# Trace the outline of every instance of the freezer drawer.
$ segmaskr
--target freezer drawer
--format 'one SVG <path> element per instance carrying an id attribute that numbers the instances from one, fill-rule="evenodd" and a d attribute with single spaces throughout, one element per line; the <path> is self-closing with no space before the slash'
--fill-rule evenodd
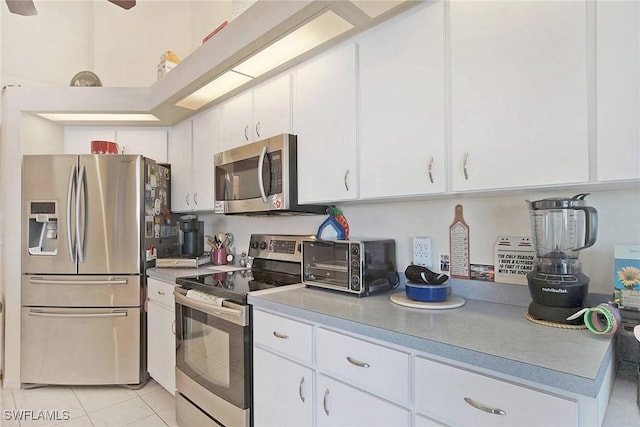
<path id="1" fill-rule="evenodd" d="M 22 275 L 22 306 L 69 307 L 132 307 L 141 306 L 143 301 L 141 287 L 142 277 L 138 275 L 132 276 L 56 276 L 34 275 Z"/>
<path id="2" fill-rule="evenodd" d="M 21 383 L 80 385 L 137 384 L 141 382 L 140 356 L 141 346 L 141 308 L 61 308 L 23 307 L 21 314 L 22 323 L 21 338 Z"/>

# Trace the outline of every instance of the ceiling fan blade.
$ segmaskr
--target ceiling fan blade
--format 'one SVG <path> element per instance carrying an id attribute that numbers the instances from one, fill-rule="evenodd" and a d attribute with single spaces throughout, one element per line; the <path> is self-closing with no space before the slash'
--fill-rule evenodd
<path id="1" fill-rule="evenodd" d="M 5 0 L 9 10 L 12 13 L 24 16 L 30 16 L 37 15 L 36 9 L 32 0 Z"/>
<path id="2" fill-rule="evenodd" d="M 110 2 L 118 6 L 127 10 L 128 10 L 135 6 L 136 4 L 136 0 L 107 0 Z"/>

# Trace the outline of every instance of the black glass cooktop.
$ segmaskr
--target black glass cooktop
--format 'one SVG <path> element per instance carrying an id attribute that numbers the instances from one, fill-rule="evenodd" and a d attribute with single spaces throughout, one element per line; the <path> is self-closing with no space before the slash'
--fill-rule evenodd
<path id="1" fill-rule="evenodd" d="M 194 289 L 208 293 L 223 298 L 228 298 L 243 303 L 247 303 L 247 294 L 252 291 L 266 289 L 300 282 L 300 276 L 273 272 L 269 272 L 253 270 L 242 270 L 233 272 L 209 273 L 201 275 L 177 278 L 176 283 L 186 290 Z"/>

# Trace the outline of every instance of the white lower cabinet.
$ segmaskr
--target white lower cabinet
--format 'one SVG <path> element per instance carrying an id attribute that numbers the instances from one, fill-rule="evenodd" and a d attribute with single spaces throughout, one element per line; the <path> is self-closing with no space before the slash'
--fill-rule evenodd
<path id="1" fill-rule="evenodd" d="M 406 409 L 361 390 L 353 387 L 324 375 L 320 374 L 317 378 L 316 404 L 317 410 L 317 426 L 410 426 L 410 411 Z M 392 370 L 393 366 L 387 369 Z"/>
<path id="2" fill-rule="evenodd" d="M 175 395 L 175 367 L 176 361 L 175 356 L 176 352 L 175 341 L 175 302 L 173 294 L 174 284 L 148 278 L 147 283 L 147 370 L 152 378 L 173 395 Z"/>
<path id="3" fill-rule="evenodd" d="M 256 427 L 265 426 L 283 427 L 288 426 L 311 426 L 313 422 L 313 398 L 314 382 L 312 369 L 301 365 L 262 349 L 256 347 L 253 354 L 254 360 L 254 423 Z"/>
<path id="4" fill-rule="evenodd" d="M 415 411 L 453 425 L 494 426 L 576 426 L 578 422 L 578 405 L 575 401 L 528 388 L 420 357 L 416 357 L 414 373 L 415 383 Z M 434 393 L 434 384 L 437 384 L 437 392 Z"/>

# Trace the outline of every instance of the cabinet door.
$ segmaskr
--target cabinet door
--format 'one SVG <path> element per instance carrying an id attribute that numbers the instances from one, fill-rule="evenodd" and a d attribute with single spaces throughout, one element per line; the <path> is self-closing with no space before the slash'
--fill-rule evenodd
<path id="1" fill-rule="evenodd" d="M 193 206 L 195 210 L 213 210 L 214 206 L 214 154 L 220 151 L 220 112 L 218 108 L 214 108 L 193 119 L 193 141 L 192 145 L 193 153 Z"/>
<path id="2" fill-rule="evenodd" d="M 415 361 L 414 378 L 415 390 L 414 397 L 417 411 L 454 425 L 492 426 L 576 426 L 578 422 L 578 406 L 577 402 L 517 385 L 434 361 L 418 357 Z M 437 392 L 434 394 L 434 384 L 437 384 Z"/>
<path id="3" fill-rule="evenodd" d="M 451 177 L 453 191 L 585 182 L 588 178 L 586 2 L 508 2 L 450 2 L 451 56 L 451 113 L 452 117 L 451 150 Z"/>
<path id="4" fill-rule="evenodd" d="M 116 140 L 122 153 L 127 154 L 139 154 L 154 160 L 159 163 L 167 163 L 167 157 L 168 133 L 166 129 L 143 128 L 145 129 L 118 129 L 116 132 Z"/>
<path id="5" fill-rule="evenodd" d="M 222 151 L 237 147 L 253 141 L 252 116 L 252 91 L 247 91 L 223 103 L 221 107 L 221 147 Z"/>
<path id="6" fill-rule="evenodd" d="M 173 395 L 175 394 L 175 355 L 176 351 L 175 342 L 175 314 L 173 310 L 168 309 L 161 305 L 149 300 L 147 310 L 147 369 L 151 377 L 155 379 L 158 383 Z"/>
<path id="7" fill-rule="evenodd" d="M 91 140 L 98 140 L 109 141 L 116 142 L 116 133 L 115 129 L 95 127 L 97 128 L 83 127 L 64 127 L 63 154 L 91 154 Z"/>
<path id="8" fill-rule="evenodd" d="M 355 199 L 358 197 L 357 143 L 356 136 L 356 64 L 357 46 L 352 42 L 337 47 L 302 64 L 297 68 L 293 109 L 294 131 L 298 136 L 298 198 L 301 203 L 321 203 Z"/>
<path id="9" fill-rule="evenodd" d="M 416 195 L 443 192 L 445 188 L 444 109 L 444 28 L 443 2 L 424 4 L 392 19 L 363 34 L 359 41 L 359 108 L 360 198 L 369 198 Z"/>
<path id="10" fill-rule="evenodd" d="M 169 162 L 171 165 L 171 210 L 177 212 L 189 211 L 193 209 L 193 205 L 191 189 L 192 183 L 192 120 L 187 120 L 173 127 L 170 134 L 168 157 Z"/>
<path id="11" fill-rule="evenodd" d="M 263 426 L 311 426 L 313 422 L 313 374 L 311 369 L 302 366 L 259 348 L 254 348 L 254 423 L 256 427 Z"/>
<path id="12" fill-rule="evenodd" d="M 316 405 L 317 411 L 317 426 L 410 426 L 410 415 L 409 411 L 365 392 L 351 387 L 324 375 L 317 375 Z"/>
<path id="13" fill-rule="evenodd" d="M 260 85 L 253 90 L 253 123 L 251 129 L 255 140 L 267 138 L 284 133 L 291 133 L 291 78 L 289 73 L 284 73 Z"/>
<path id="14" fill-rule="evenodd" d="M 609 180 L 640 179 L 640 3 L 636 1 L 617 1 L 615 2 L 597 2 L 597 130 L 597 178 L 604 181 Z"/>

